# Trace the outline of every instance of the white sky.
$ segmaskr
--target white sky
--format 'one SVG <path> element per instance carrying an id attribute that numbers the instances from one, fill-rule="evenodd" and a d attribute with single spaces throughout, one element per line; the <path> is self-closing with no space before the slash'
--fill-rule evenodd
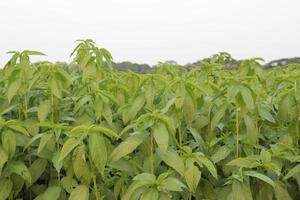
<path id="1" fill-rule="evenodd" d="M 300 0 L 294 0 L 104 0 L 0 0 L 0 67 L 4 64 L 9 57 L 4 53 L 9 50 L 21 50 L 26 49 L 42 51 L 48 55 L 46 59 L 53 61 L 69 61 L 69 55 L 74 47 L 76 39 L 92 38 L 100 46 L 104 46 L 112 52 L 115 61 L 129 60 L 133 62 L 155 64 L 159 61 L 175 60 L 182 64 L 194 61 L 220 51 L 226 51 L 230 53 L 236 58 L 242 58 L 260 56 L 268 60 L 285 57 L 300 56 Z"/>

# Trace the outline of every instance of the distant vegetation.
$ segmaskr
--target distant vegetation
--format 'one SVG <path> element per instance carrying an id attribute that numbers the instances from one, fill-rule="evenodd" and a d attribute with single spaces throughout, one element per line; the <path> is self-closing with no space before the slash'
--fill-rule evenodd
<path id="1" fill-rule="evenodd" d="M 190 70 L 197 67 L 200 67 L 208 63 L 216 62 L 224 65 L 224 69 L 234 69 L 238 68 L 242 60 L 237 60 L 231 57 L 231 55 L 225 52 L 221 52 L 218 54 L 212 55 L 211 57 L 202 59 L 195 62 L 183 65 L 180 65 L 175 62 L 177 61 L 171 61 L 161 62 L 156 65 L 152 66 L 147 64 L 143 64 L 133 63 L 129 61 L 119 62 L 113 62 L 113 67 L 121 71 L 131 71 L 144 74 L 147 73 L 154 73 L 156 67 L 163 63 L 167 65 L 177 65 L 177 67 L 180 67 L 186 70 Z M 295 63 L 296 64 L 300 64 L 300 57 L 296 57 L 292 58 L 287 58 L 277 59 L 264 64 L 264 68 L 281 67 L 286 66 L 286 65 Z M 220 60 L 216 61 L 215 59 L 220 59 L 220 55 L 224 56 L 224 60 Z"/>

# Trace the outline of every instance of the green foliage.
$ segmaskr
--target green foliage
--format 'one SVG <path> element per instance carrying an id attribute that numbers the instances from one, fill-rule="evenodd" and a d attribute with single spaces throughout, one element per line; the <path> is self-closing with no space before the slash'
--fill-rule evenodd
<path id="1" fill-rule="evenodd" d="M 221 200 L 225 199 L 272 200 L 300 199 L 300 157 L 299 153 L 300 73 L 299 66 L 291 64 L 285 68 L 263 69 L 260 58 L 248 59 L 240 62 L 238 68 L 231 70 L 223 70 L 225 66 L 235 62 L 228 53 L 223 52 L 214 55 L 189 71 L 173 62 L 161 63 L 148 74 L 114 70 L 111 53 L 104 48 L 98 48 L 92 40 L 84 40 L 80 40 L 72 55 L 75 59 L 70 63 L 30 62 L 30 57 L 45 55 L 37 51 L 10 52 L 12 56 L 0 73 L 0 199 L 30 199 L 111 200 L 169 200 L 173 199 L 196 200 L 204 199 Z"/>

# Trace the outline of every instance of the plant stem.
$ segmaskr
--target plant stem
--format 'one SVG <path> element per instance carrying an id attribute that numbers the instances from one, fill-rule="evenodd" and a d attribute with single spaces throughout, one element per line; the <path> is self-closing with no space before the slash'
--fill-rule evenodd
<path id="1" fill-rule="evenodd" d="M 24 97 L 24 107 L 25 111 L 24 109 L 24 116 L 26 120 L 27 118 L 27 110 L 28 106 L 27 103 L 28 105 L 27 94 L 25 94 Z"/>
<path id="2" fill-rule="evenodd" d="M 298 106 L 298 102 L 296 102 L 296 113 L 297 111 L 296 120 L 296 125 L 295 123 L 296 127 L 295 125 L 296 137 L 296 142 L 295 140 L 296 145 L 298 145 L 299 135 L 299 119 Z"/>
<path id="3" fill-rule="evenodd" d="M 53 101 L 55 101 L 54 96 L 55 95 L 51 94 L 51 119 L 52 125 L 56 122 L 55 118 L 56 106 L 55 102 Z M 59 148 L 59 140 L 58 142 L 57 140 L 56 145 L 57 151 Z M 53 127 L 52 128 L 52 133 L 55 137 L 55 131 Z"/>
<path id="4" fill-rule="evenodd" d="M 208 114 L 208 118 L 209 120 L 207 128 L 208 138 L 210 141 L 212 137 L 211 122 L 211 114 L 212 104 L 209 105 Z"/>
<path id="5" fill-rule="evenodd" d="M 182 131 L 181 124 L 180 124 L 178 132 L 179 138 L 179 144 L 181 148 L 182 145 Z"/>
<path id="6" fill-rule="evenodd" d="M 52 93 L 51 96 L 51 106 L 52 110 L 51 115 L 51 120 L 53 124 L 54 122 L 54 97 Z"/>
<path id="7" fill-rule="evenodd" d="M 23 111 L 24 115 L 24 119 L 26 120 L 28 116 L 27 117 L 28 102 L 27 98 L 27 94 L 25 94 L 24 97 L 24 109 Z M 32 161 L 31 152 L 30 154 L 31 149 L 32 148 L 28 147 L 27 152 L 29 156 L 28 162 L 29 160 L 29 165 L 33 164 L 32 163 Z M 29 198 L 30 200 L 34 198 L 32 196 L 32 192 L 30 189 L 29 192 Z"/>
<path id="8" fill-rule="evenodd" d="M 150 146 L 149 155 L 150 153 L 149 157 L 150 167 L 150 171 L 153 175 L 154 173 L 154 162 L 153 147 L 153 139 L 154 141 L 153 137 L 154 137 L 152 133 L 150 135 Z"/>
<path id="9" fill-rule="evenodd" d="M 239 118 L 239 108 L 237 108 L 236 111 L 236 158 L 240 157 L 239 156 L 239 127 L 240 123 Z"/>
<path id="10" fill-rule="evenodd" d="M 97 186 L 96 177 L 97 176 L 93 175 L 93 182 L 95 194 L 97 200 L 100 200 L 99 192 Z"/>

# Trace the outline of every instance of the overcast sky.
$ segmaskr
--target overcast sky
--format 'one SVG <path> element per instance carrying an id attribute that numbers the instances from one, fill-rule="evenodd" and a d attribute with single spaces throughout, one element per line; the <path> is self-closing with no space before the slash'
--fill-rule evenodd
<path id="1" fill-rule="evenodd" d="M 230 53 L 236 58 L 242 58 L 260 56 L 268 60 L 285 57 L 300 56 L 300 0 L 294 0 L 104 0 L 0 0 L 0 67 L 4 64 L 8 57 L 5 53 L 9 50 L 21 50 L 26 49 L 42 51 L 48 55 L 46 59 L 53 61 L 69 61 L 69 55 L 75 45 L 74 41 L 78 39 L 91 38 L 100 46 L 105 47 L 112 52 L 115 61 L 122 61 L 129 60 L 133 62 L 155 64 L 159 61 L 175 60 L 182 64 L 195 61 L 221 51 L 226 51 Z"/>

